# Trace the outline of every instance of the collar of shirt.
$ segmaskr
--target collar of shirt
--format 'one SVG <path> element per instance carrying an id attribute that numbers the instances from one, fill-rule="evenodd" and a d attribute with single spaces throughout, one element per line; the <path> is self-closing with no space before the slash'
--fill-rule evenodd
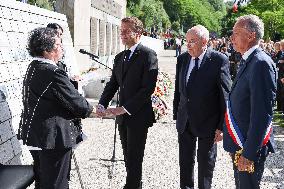
<path id="1" fill-rule="evenodd" d="M 252 47 L 245 52 L 242 56 L 243 60 L 246 60 L 249 56 L 252 52 L 253 54 L 253 51 L 259 47 L 259 45 L 256 45 Z"/>
<path id="2" fill-rule="evenodd" d="M 39 57 L 35 57 L 32 59 L 38 61 L 51 64 L 57 66 L 57 64 L 53 61 L 49 59 Z"/>
<path id="3" fill-rule="evenodd" d="M 199 55 L 198 59 L 199 59 L 198 63 L 198 67 L 200 67 L 200 65 L 207 50 L 207 48 L 200 54 L 202 55 Z M 191 60 L 190 64 L 192 62 L 194 62 L 194 61 L 196 57 L 192 57 Z M 194 64 L 195 63 L 193 63 L 193 64 Z"/>
<path id="4" fill-rule="evenodd" d="M 129 48 L 128 50 L 132 51 L 131 52 L 128 59 L 130 59 L 138 45 L 140 44 L 138 43 L 136 43 L 136 44 Z"/>

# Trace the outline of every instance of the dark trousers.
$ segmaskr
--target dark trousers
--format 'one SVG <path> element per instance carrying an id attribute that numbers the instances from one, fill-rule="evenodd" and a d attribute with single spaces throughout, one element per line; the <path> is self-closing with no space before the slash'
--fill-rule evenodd
<path id="1" fill-rule="evenodd" d="M 251 173 L 240 171 L 239 172 L 233 162 L 233 165 L 234 173 L 236 189 L 260 189 L 260 183 L 263 173 L 264 169 L 264 165 L 266 158 L 266 156 L 259 156 L 258 160 L 254 163 L 255 169 L 254 173 L 251 174 Z M 234 157 L 234 156 L 235 155 L 231 156 Z"/>
<path id="2" fill-rule="evenodd" d="M 30 151 L 34 161 L 35 183 L 35 188 L 38 189 L 68 189 L 69 187 L 69 183 L 68 183 L 70 171 L 71 161 L 71 148 L 67 149 L 61 150 L 32 150 Z"/>
<path id="3" fill-rule="evenodd" d="M 121 141 L 123 150 L 125 164 L 127 173 L 126 182 L 124 189 L 135 189 L 139 188 L 141 184 L 142 174 L 142 166 L 144 154 L 144 152 L 147 136 L 148 128 L 146 127 L 142 127 L 138 125 L 124 126 L 126 125 L 119 125 L 119 128 L 118 126 Z"/>
<path id="4" fill-rule="evenodd" d="M 276 97 L 277 107 L 277 111 L 284 111 L 283 108 L 284 107 L 283 104 L 283 95 L 284 97 L 283 90 L 283 85 L 280 80 L 279 82 L 278 80 L 277 85 Z"/>
<path id="5" fill-rule="evenodd" d="M 179 149 L 179 154 L 180 176 L 180 185 L 181 189 L 184 189 L 186 186 L 192 188 L 194 187 L 194 168 L 196 152 L 196 142 L 198 138 L 197 160 L 198 162 L 198 189 L 210 189 L 212 183 L 213 173 L 215 165 L 217 153 L 217 146 L 214 142 L 214 137 L 204 138 L 194 136 L 190 131 L 191 130 L 187 128 L 183 133 L 178 133 Z"/>

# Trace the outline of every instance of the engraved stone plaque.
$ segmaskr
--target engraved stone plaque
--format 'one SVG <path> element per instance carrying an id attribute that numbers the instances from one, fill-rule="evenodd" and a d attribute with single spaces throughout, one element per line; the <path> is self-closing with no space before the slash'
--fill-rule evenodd
<path id="1" fill-rule="evenodd" d="M 8 68 L 11 78 L 13 76 L 14 79 L 19 78 L 21 77 L 20 68 L 19 69 L 18 64 L 14 63 L 10 63 L 8 64 Z"/>
<path id="2" fill-rule="evenodd" d="M 9 47 L 0 47 L 0 51 L 2 56 L 3 61 L 6 62 L 11 62 L 13 60 L 12 57 L 11 52 L 11 48 Z"/>
<path id="3" fill-rule="evenodd" d="M 0 134 L 2 142 L 4 142 L 8 140 L 12 137 L 13 137 L 13 135 L 10 124 L 9 120 L 8 120 L 6 121 L 5 121 L 1 123 L 0 124 Z M 0 112 L 2 113 L 6 113 L 4 114 L 7 115 L 6 112 L 9 112 L 9 110 L 6 106 L 5 108 L 6 108 L 4 112 Z M 2 103 L 0 104 L 1 106 L 2 104 Z M 1 117 L 0 119 L 1 121 Z M 7 105 L 7 102 L 6 103 Z"/>
<path id="4" fill-rule="evenodd" d="M 11 10 L 10 9 L 6 7 L 2 7 L 2 10 L 3 18 L 9 19 L 13 19 L 12 18 Z"/>
<path id="5" fill-rule="evenodd" d="M 19 43 L 17 36 L 17 33 L 13 32 L 7 32 L 9 42 L 10 42 L 11 47 L 16 47 L 20 44 Z"/>
<path id="6" fill-rule="evenodd" d="M 7 100 L 13 99 L 17 96 L 15 94 L 17 90 L 17 86 L 16 88 L 15 83 L 14 81 L 8 81 L 10 82 L 6 82 L 5 85 L 7 90 L 8 96 Z"/>
<path id="7" fill-rule="evenodd" d="M 18 64 L 20 69 L 21 76 L 24 77 L 26 73 L 27 69 L 28 66 L 30 62 L 22 62 Z"/>
<path id="8" fill-rule="evenodd" d="M 91 5 L 93 7 L 103 11 L 109 14 L 118 18 L 121 18 L 122 16 L 122 6 L 115 2 L 116 1 L 110 0 L 106 0 L 102 1 L 92 0 Z"/>
<path id="9" fill-rule="evenodd" d="M 19 107 L 19 102 L 18 98 L 14 98 L 10 100 L 8 100 L 9 108 L 10 106 L 11 116 L 14 117 L 21 114 L 21 109 Z"/>
<path id="10" fill-rule="evenodd" d="M 111 54 L 114 55 L 116 54 L 117 38 L 117 26 L 116 25 L 112 25 L 112 45 Z"/>
<path id="11" fill-rule="evenodd" d="M 111 50 L 111 38 L 112 40 L 111 35 L 112 30 L 111 26 L 113 26 L 109 23 L 107 23 L 106 26 L 106 55 L 109 56 L 110 56 Z"/>
<path id="12" fill-rule="evenodd" d="M 21 12 L 20 10 L 11 9 L 11 13 L 13 20 L 22 21 L 22 17 Z"/>
<path id="13" fill-rule="evenodd" d="M 105 29 L 106 31 L 105 21 L 101 20 L 100 19 L 99 32 L 99 56 L 105 56 L 105 39 L 106 33 Z"/>
<path id="14" fill-rule="evenodd" d="M 6 143 L 1 144 L 0 147 L 0 163 L 3 164 L 13 158 L 14 155 L 11 142 L 10 140 L 5 141 L 7 142 L 3 141 L 1 141 Z M 1 137 L 2 139 L 2 136 Z"/>
<path id="15" fill-rule="evenodd" d="M 1 22 L 2 30 L 8 32 L 6 31 L 11 31 L 11 24 L 10 20 L 5 19 L 1 19 Z"/>
<path id="16" fill-rule="evenodd" d="M 121 51 L 120 46 L 121 46 L 120 42 L 121 44 L 120 33 L 120 26 L 118 26 L 117 29 L 117 35 L 118 33 L 117 38 L 117 53 Z"/>
<path id="17" fill-rule="evenodd" d="M 6 102 L 6 95 L 4 91 L 2 91 L 3 89 L 1 91 L 1 87 L 0 90 L 0 103 L 4 102 L 5 100 Z"/>
<path id="18" fill-rule="evenodd" d="M 0 47 L 9 47 L 10 45 L 8 38 L 7 33 L 3 31 L 0 31 L 0 37 L 1 35 L 0 40 Z"/>
<path id="19" fill-rule="evenodd" d="M 1 18 L 5 17 L 3 15 L 2 7 L 0 7 L 0 18 Z M 0 25 L 1 25 L 1 24 L 0 23 Z"/>
<path id="20" fill-rule="evenodd" d="M 7 64 L 0 64 L 1 76 L 1 78 L 2 82 L 7 81 L 8 81 L 10 77 L 9 76 L 8 69 L 6 65 Z"/>
<path id="21" fill-rule="evenodd" d="M 13 137 L 11 140 L 13 151 L 15 155 L 19 154 L 22 150 L 21 145 L 19 141 L 16 137 Z M 11 126 L 11 130 L 12 128 L 14 132 L 18 132 L 17 131 L 19 124 L 18 120 L 14 120 L 14 117 L 12 120 Z"/>
<path id="22" fill-rule="evenodd" d="M 11 119 L 11 114 L 10 109 L 8 105 L 8 103 L 9 102 L 5 101 L 0 103 L 1 107 L 0 112 L 0 122 L 3 122 L 9 119 L 10 117 Z"/>
<path id="23" fill-rule="evenodd" d="M 22 19 L 23 17 L 23 20 L 26 24 L 32 22 L 31 18 L 30 13 L 25 11 L 21 11 L 21 14 L 20 12 Z"/>
<path id="24" fill-rule="evenodd" d="M 11 30 L 9 31 L 18 32 L 19 32 L 18 21 L 11 21 Z"/>
<path id="25" fill-rule="evenodd" d="M 98 24 L 98 19 L 94 17 L 91 18 L 91 23 L 90 27 L 91 27 L 90 47 L 91 53 L 97 54 L 98 48 L 98 26 L 97 22 Z"/>

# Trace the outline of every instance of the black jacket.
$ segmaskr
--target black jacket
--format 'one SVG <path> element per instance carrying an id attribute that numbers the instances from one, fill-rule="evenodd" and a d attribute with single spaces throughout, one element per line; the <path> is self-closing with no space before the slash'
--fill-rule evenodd
<path id="1" fill-rule="evenodd" d="M 85 118 L 89 116 L 92 110 L 92 108 L 83 96 L 81 96 L 71 83 L 65 71 L 54 65 L 47 63 L 36 61 L 32 61 L 27 70 L 23 83 L 23 111 L 22 113 L 18 136 L 27 145 L 44 149 L 59 149 L 68 148 L 73 146 L 79 141 L 77 141 L 80 136 L 80 129 L 78 126 L 74 126 L 72 119 L 77 118 Z"/>
<path id="2" fill-rule="evenodd" d="M 158 70 L 158 64 L 157 57 L 156 53 L 152 50 L 139 44 L 128 62 L 124 62 L 126 51 L 121 52 L 115 57 L 113 71 L 110 80 L 107 84 L 101 96 L 99 103 L 106 108 L 117 90 L 120 88 L 119 97 L 119 102 L 120 106 L 124 106 L 125 108 L 131 115 L 126 114 L 117 117 L 118 124 L 121 124 L 137 126 L 152 126 L 154 119 L 154 114 L 152 106 L 151 96 L 154 91 L 156 85 Z"/>
<path id="3" fill-rule="evenodd" d="M 225 108 L 225 102 L 228 97 L 228 95 L 231 85 L 231 80 L 229 72 L 229 62 L 226 56 L 214 50 L 208 49 L 204 56 L 194 80 L 192 81 L 191 88 L 187 89 L 185 80 L 188 69 L 188 67 L 191 57 L 187 52 L 179 56 L 177 62 L 176 74 L 175 89 L 173 105 L 173 111 L 174 119 L 177 119 L 176 126 L 179 133 L 184 132 L 187 122 L 189 123 L 191 130 L 196 137 L 208 137 L 214 135 L 216 129 L 222 130 L 223 128 Z"/>

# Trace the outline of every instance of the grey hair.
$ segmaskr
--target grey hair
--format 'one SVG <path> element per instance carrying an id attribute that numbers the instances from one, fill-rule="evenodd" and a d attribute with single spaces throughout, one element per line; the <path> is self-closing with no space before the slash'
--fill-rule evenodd
<path id="1" fill-rule="evenodd" d="M 256 37 L 255 35 L 257 41 L 258 41 L 263 38 L 264 34 L 264 24 L 262 20 L 257 16 L 256 15 L 248 14 L 250 15 L 245 15 L 238 18 L 236 23 L 242 23 L 245 29 L 249 31 L 250 32 L 255 32 Z"/>
<path id="2" fill-rule="evenodd" d="M 194 26 L 187 31 L 188 32 L 192 31 L 193 29 L 199 37 L 202 38 L 207 39 L 205 40 L 209 41 L 209 32 L 207 28 L 201 25 L 198 25 Z"/>

